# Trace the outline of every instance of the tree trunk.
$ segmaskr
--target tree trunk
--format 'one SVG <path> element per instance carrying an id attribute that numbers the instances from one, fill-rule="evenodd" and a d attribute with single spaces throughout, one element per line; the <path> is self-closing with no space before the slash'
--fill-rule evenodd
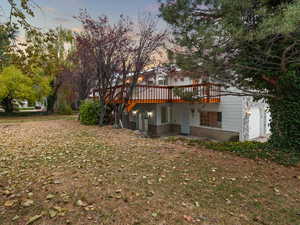
<path id="1" fill-rule="evenodd" d="M 14 109 L 13 104 L 13 99 L 12 99 L 8 97 L 7 97 L 3 99 L 1 103 L 1 104 L 3 107 L 5 111 L 5 112 L 9 113 L 13 113 Z"/>
<path id="2" fill-rule="evenodd" d="M 99 103 L 100 103 L 101 113 L 100 111 L 99 125 L 102 126 L 104 125 L 105 121 L 104 122 L 105 118 L 105 117 L 107 109 L 107 104 L 106 106 L 105 101 L 100 98 Z"/>
<path id="3" fill-rule="evenodd" d="M 125 127 L 123 122 L 125 121 L 122 121 L 122 118 L 125 106 L 124 104 L 118 104 L 120 105 L 116 105 L 114 111 L 114 126 L 117 128 L 123 128 Z"/>
<path id="4" fill-rule="evenodd" d="M 287 150 L 287 151 L 291 150 L 296 151 L 300 153 L 300 97 L 299 99 L 300 93 L 300 89 L 298 90 L 290 90 L 290 92 L 283 96 L 279 100 L 273 99 L 268 101 L 270 108 L 271 115 L 272 119 L 271 124 L 271 131 L 272 133 L 270 141 L 274 148 L 277 148 L 281 150 Z"/>
<path id="5" fill-rule="evenodd" d="M 47 112 L 49 113 L 53 113 L 54 111 L 54 106 L 56 102 L 57 98 L 57 94 L 55 93 L 53 93 L 53 94 L 47 97 Z"/>

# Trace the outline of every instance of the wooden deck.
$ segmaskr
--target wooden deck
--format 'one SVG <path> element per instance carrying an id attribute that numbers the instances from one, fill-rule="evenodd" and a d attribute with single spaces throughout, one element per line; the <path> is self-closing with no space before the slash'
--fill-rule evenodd
<path id="1" fill-rule="evenodd" d="M 206 83 L 204 84 L 198 84 L 179 86 L 160 86 L 138 85 L 136 86 L 132 96 L 128 102 L 127 109 L 129 112 L 133 109 L 136 104 L 152 104 L 175 103 L 219 103 L 221 100 L 220 95 L 221 85 L 210 83 Z M 128 89 L 127 87 L 123 88 L 121 86 L 117 86 L 115 92 L 115 96 L 113 102 L 116 103 L 124 103 L 124 97 Z M 186 95 L 192 94 L 195 100 L 187 100 L 187 98 L 182 98 L 175 94 L 178 89 L 181 93 L 188 94 Z"/>

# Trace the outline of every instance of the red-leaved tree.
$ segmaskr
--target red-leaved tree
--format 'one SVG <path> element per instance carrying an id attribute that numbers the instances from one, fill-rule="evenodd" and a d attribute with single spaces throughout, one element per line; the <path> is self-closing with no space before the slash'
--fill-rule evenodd
<path id="1" fill-rule="evenodd" d="M 111 24 L 106 16 L 102 16 L 95 19 L 90 16 L 86 11 L 82 11 L 77 18 L 83 25 L 83 32 L 76 35 L 76 56 L 78 61 L 78 65 L 81 76 L 81 81 L 84 83 L 94 83 L 102 110 L 100 116 L 100 125 L 104 125 L 104 118 L 109 109 L 108 105 L 113 105 L 115 119 L 115 123 L 118 127 L 122 126 L 121 117 L 126 107 L 136 85 L 140 74 L 151 64 L 155 62 L 154 54 L 158 52 L 163 46 L 167 36 L 167 31 L 157 31 L 157 21 L 149 15 L 139 19 L 136 28 L 130 20 L 121 16 L 117 23 Z M 122 97 L 122 103 L 113 101 Z M 86 92 L 83 96 L 86 97 Z"/>

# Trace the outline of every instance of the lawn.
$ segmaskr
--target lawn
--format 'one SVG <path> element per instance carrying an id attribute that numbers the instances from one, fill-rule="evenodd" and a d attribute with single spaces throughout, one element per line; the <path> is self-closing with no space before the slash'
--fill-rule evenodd
<path id="1" fill-rule="evenodd" d="M 18 118 L 0 121 L 0 225 L 17 224 L 47 224 L 60 225 L 64 224 L 93 225 L 103 224 L 132 225 L 167 225 L 188 224 L 211 225 L 300 225 L 300 167 L 287 167 L 266 161 L 242 158 L 227 152 L 216 151 L 189 145 L 184 142 L 168 142 L 162 139 L 148 139 L 139 137 L 132 131 L 107 127 L 81 126 L 72 116 L 58 119 L 53 118 L 43 121 L 36 118 L 24 120 Z"/>

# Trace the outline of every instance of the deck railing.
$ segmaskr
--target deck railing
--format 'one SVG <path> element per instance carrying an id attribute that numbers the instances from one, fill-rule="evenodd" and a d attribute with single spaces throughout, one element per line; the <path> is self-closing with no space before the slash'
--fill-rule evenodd
<path id="1" fill-rule="evenodd" d="M 171 102 L 178 103 L 191 102 L 212 103 L 216 103 L 220 102 L 220 97 L 221 85 L 210 83 L 203 84 L 198 84 L 178 86 L 160 86 L 138 85 L 135 87 L 132 95 L 128 102 L 129 104 L 136 103 L 167 103 Z M 129 87 L 117 86 L 115 88 L 115 92 L 114 102 L 122 103 L 123 102 Z M 186 95 L 194 97 L 192 100 L 182 97 Z M 180 91 L 180 96 L 177 92 Z"/>

